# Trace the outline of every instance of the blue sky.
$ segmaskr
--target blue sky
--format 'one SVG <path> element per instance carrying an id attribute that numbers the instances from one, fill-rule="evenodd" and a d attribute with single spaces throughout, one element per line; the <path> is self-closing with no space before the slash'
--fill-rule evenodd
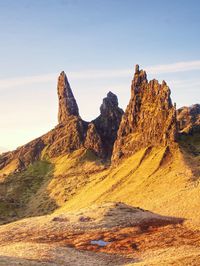
<path id="1" fill-rule="evenodd" d="M 0 123 L 0 147 L 12 149 L 46 132 L 57 124 L 57 101 L 56 88 L 57 76 L 62 70 L 66 72 L 79 105 L 81 116 L 88 121 L 99 115 L 99 107 L 103 98 L 110 89 L 118 95 L 120 105 L 125 108 L 128 102 L 130 94 L 130 85 L 134 70 L 134 65 L 138 63 L 143 68 L 147 69 L 149 79 L 156 77 L 161 81 L 165 79 L 170 86 L 173 100 L 178 106 L 189 105 L 200 101 L 200 1 L 172 0 L 164 1 L 150 0 L 97 0 L 36 0 L 28 1 L 0 0 Z"/>

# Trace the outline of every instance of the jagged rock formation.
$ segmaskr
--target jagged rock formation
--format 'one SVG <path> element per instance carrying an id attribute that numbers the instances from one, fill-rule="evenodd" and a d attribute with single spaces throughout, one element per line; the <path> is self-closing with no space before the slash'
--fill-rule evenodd
<path id="1" fill-rule="evenodd" d="M 100 109 L 100 115 L 90 123 L 83 121 L 80 116 L 78 107 L 65 73 L 62 71 L 59 77 L 57 86 L 59 102 L 58 125 L 51 131 L 12 152 L 8 152 L 0 155 L 0 170 L 8 165 L 12 162 L 12 168 L 9 166 L 12 171 L 20 171 L 25 168 L 31 163 L 41 158 L 44 154 L 49 158 L 72 152 L 81 148 L 93 151 L 99 158 L 108 159 L 112 158 L 112 162 L 117 162 L 121 157 L 131 155 L 142 148 L 152 146 L 173 146 L 177 138 L 177 115 L 180 132 L 199 132 L 200 124 L 200 105 L 197 104 L 191 107 L 183 107 L 177 111 L 170 98 L 170 90 L 165 81 L 161 84 L 155 79 L 148 82 L 146 72 L 142 70 L 136 64 L 135 73 L 131 87 L 131 98 L 125 112 L 118 106 L 118 100 L 116 95 L 110 91 L 104 99 Z"/>
<path id="2" fill-rule="evenodd" d="M 200 133 L 200 104 L 196 104 L 189 107 L 185 107 L 180 108 L 177 110 L 177 114 L 178 126 L 180 133 L 191 134 L 198 132 Z"/>
<path id="3" fill-rule="evenodd" d="M 175 142 L 177 133 L 176 118 L 176 109 L 172 104 L 170 96 L 170 90 L 165 81 L 161 84 L 155 79 L 148 82 L 146 72 L 142 70 L 138 70 L 140 66 L 136 65 L 135 72 L 131 87 L 131 98 L 122 119 L 118 132 L 116 141 L 114 145 L 112 160 L 115 161 L 119 160 L 123 156 L 128 156 L 134 153 L 144 147 L 161 145 L 165 146 L 170 145 Z"/>
<path id="4" fill-rule="evenodd" d="M 104 157 L 104 153 L 103 146 L 101 138 L 98 133 L 94 124 L 94 123 L 91 122 L 88 126 L 87 134 L 85 140 L 84 145 L 86 148 L 91 150 L 95 152 L 95 154 L 101 157 Z"/>
<path id="5" fill-rule="evenodd" d="M 107 93 L 107 97 L 103 99 L 103 102 L 100 108 L 100 114 L 93 122 L 101 138 L 102 142 L 102 147 L 106 156 L 111 156 L 114 142 L 116 140 L 117 134 L 118 129 L 120 124 L 123 113 L 124 113 L 122 109 L 118 107 L 118 100 L 116 95 L 111 92 Z"/>
<path id="6" fill-rule="evenodd" d="M 118 106 L 117 96 L 110 92 L 108 93 L 107 97 L 103 99 L 103 103 L 100 108 L 101 113 L 99 117 L 90 123 L 84 121 L 80 118 L 78 107 L 69 83 L 66 76 L 65 72 L 61 72 L 58 79 L 57 89 L 59 102 L 58 121 L 58 125 L 52 130 L 46 134 L 17 149 L 14 151 L 5 153 L 0 156 L 0 170 L 7 166 L 8 170 L 8 173 L 21 171 L 27 167 L 30 164 L 39 159 L 44 155 L 48 158 L 52 158 L 64 154 L 70 153 L 81 148 L 89 149 L 93 152 L 100 158 L 105 159 L 109 159 L 117 133 L 123 112 Z"/>
<path id="7" fill-rule="evenodd" d="M 79 116 L 79 111 L 78 106 L 75 99 L 73 94 L 69 83 L 66 75 L 64 71 L 62 73 L 61 71 L 58 81 L 57 89 L 59 101 L 58 121 L 60 123 L 65 123 L 71 115 L 78 116 Z"/>

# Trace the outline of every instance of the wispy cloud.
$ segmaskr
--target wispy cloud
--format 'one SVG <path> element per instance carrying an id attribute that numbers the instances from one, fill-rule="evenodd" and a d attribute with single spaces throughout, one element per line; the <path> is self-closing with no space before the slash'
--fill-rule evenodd
<path id="1" fill-rule="evenodd" d="M 168 82 L 167 82 L 170 86 L 171 87 L 175 87 L 176 89 L 183 88 L 199 88 L 200 86 L 200 79 L 183 79 L 179 80 L 168 80 Z"/>
<path id="2" fill-rule="evenodd" d="M 195 60 L 197 61 L 193 61 L 179 62 L 170 64 L 158 65 L 146 67 L 148 73 L 153 74 L 171 73 L 180 72 L 196 70 L 200 70 L 200 60 Z"/>
<path id="3" fill-rule="evenodd" d="M 88 79 L 109 78 L 118 78 L 129 77 L 133 75 L 134 69 L 108 69 L 106 70 L 88 70 L 69 72 L 67 73 L 70 79 Z M 153 74 L 172 73 L 188 71 L 196 70 L 200 70 L 200 60 L 195 60 L 197 61 L 178 62 L 170 64 L 157 65 L 144 67 L 148 74 Z M 4 88 L 17 87 L 31 84 L 40 83 L 45 83 L 49 82 L 56 81 L 57 76 L 56 72 L 51 74 L 39 75 L 14 78 L 4 79 L 0 79 L 0 88 Z"/>
<path id="4" fill-rule="evenodd" d="M 55 81 L 56 77 L 56 74 L 47 74 L 43 75 L 29 76 L 24 77 L 14 78 L 4 79 L 0 79 L 0 88 L 4 88 L 17 87 L 31 84 L 38 83 L 45 83 L 53 81 Z"/>

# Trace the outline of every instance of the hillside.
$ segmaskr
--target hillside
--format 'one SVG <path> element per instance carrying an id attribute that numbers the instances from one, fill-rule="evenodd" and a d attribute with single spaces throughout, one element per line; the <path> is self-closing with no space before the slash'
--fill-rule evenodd
<path id="1" fill-rule="evenodd" d="M 146 73 L 137 64 L 131 87 L 131 99 L 124 113 L 118 105 L 118 97 L 109 91 L 100 108 L 100 116 L 90 122 L 83 121 L 80 116 L 78 107 L 69 83 L 64 72 L 59 75 L 57 88 L 59 102 L 58 125 L 48 133 L 14 151 L 3 153 L 0 157 L 0 224 L 12 223 L 0 226 L 0 254 L 6 264 L 13 260 L 9 257 L 17 257 L 22 265 L 29 265 L 26 259 L 36 261 L 40 266 L 43 261 L 46 265 L 96 265 L 150 265 L 197 265 L 200 260 L 199 240 L 200 212 L 198 207 L 200 198 L 200 141 L 199 104 L 177 110 L 170 97 L 170 90 L 165 81 L 161 84 L 156 80 L 148 81 Z M 110 241 L 116 243 L 98 249 L 96 245 L 88 244 L 89 239 Z M 163 262 L 162 251 L 166 256 L 166 264 L 160 264 Z M 52 261 L 47 259 L 49 252 L 53 254 Z M 190 252 L 184 254 L 185 245 Z M 81 258 L 73 263 L 76 256 Z M 129 243 L 139 243 L 134 247 Z M 17 254 L 17 249 L 21 250 L 21 255 Z M 174 239 L 168 239 L 168 233 Z M 66 227 L 66 235 L 62 231 Z M 178 250 L 175 257 L 174 249 Z M 67 251 L 69 255 L 64 255 Z"/>

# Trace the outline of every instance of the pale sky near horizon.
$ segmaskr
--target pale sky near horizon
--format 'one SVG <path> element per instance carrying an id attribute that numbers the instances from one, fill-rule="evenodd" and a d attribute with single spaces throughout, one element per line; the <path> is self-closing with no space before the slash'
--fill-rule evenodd
<path id="1" fill-rule="evenodd" d="M 120 106 L 124 109 L 128 103 L 130 95 L 130 86 L 135 64 L 146 70 L 149 79 L 155 78 L 161 81 L 166 80 L 172 90 L 172 100 L 177 103 L 178 107 L 200 102 L 200 1 L 194 0 L 170 0 L 166 1 L 148 0 L 48 0 L 0 0 L 0 29 L 1 35 L 0 52 L 0 150 L 13 149 L 45 133 L 57 124 L 57 93 L 56 89 L 57 77 L 63 69 L 66 73 L 78 103 L 81 116 L 86 120 L 91 120 L 98 116 L 101 102 L 109 90 L 117 94 Z"/>

